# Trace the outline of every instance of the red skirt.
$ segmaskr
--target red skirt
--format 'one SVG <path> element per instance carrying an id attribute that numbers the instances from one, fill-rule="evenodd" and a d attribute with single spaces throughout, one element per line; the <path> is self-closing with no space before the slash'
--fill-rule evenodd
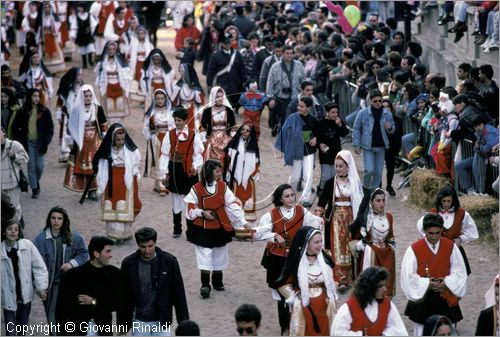
<path id="1" fill-rule="evenodd" d="M 57 56 L 57 51 L 58 51 L 56 43 L 55 36 L 51 34 L 45 32 L 44 37 L 44 46 L 45 56 L 51 59 Z"/>
<path id="2" fill-rule="evenodd" d="M 123 95 L 123 91 L 119 83 L 111 84 L 108 83 L 107 88 L 106 94 L 108 98 L 112 98 L 115 99 L 122 96 Z"/>
<path id="3" fill-rule="evenodd" d="M 145 61 L 138 61 L 140 60 L 136 61 L 136 66 L 135 71 L 134 80 L 139 81 L 141 80 L 141 72 L 144 62 Z"/>
<path id="4" fill-rule="evenodd" d="M 318 297 L 310 298 L 310 306 L 315 316 L 320 329 L 319 332 L 315 330 L 313 322 L 313 317 L 311 311 L 306 307 L 302 306 L 305 322 L 305 327 L 304 336 L 329 336 L 330 332 L 330 328 L 329 319 L 327 313 L 327 296 L 326 291 L 324 288 L 322 292 Z"/>
<path id="5" fill-rule="evenodd" d="M 108 194 L 108 189 L 109 185 L 107 186 L 103 195 L 104 199 L 111 202 L 113 210 L 117 210 L 116 206 L 118 201 L 127 200 L 131 197 L 125 183 L 124 177 L 125 177 L 125 167 L 112 167 L 112 176 L 113 184 L 112 197 L 110 198 Z M 134 176 L 133 183 L 133 210 L 124 210 L 127 212 L 133 211 L 135 218 L 140 212 L 142 207 L 142 203 L 139 198 L 138 191 L 138 186 L 137 177 Z"/>

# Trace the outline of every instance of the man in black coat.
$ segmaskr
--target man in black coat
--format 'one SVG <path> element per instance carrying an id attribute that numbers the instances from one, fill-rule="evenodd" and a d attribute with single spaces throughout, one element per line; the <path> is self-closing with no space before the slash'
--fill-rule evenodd
<path id="1" fill-rule="evenodd" d="M 103 236 L 93 236 L 89 242 L 88 249 L 91 260 L 82 265 L 67 271 L 62 276 L 56 308 L 56 320 L 60 327 L 58 333 L 60 335 L 86 336 L 88 332 L 98 332 L 98 335 L 107 335 L 112 336 L 114 332 L 123 333 L 126 329 L 117 330 L 118 326 L 112 324 L 112 312 L 116 311 L 119 318 L 121 314 L 121 276 L 118 268 L 109 264 L 112 257 L 113 240 Z"/>
<path id="2" fill-rule="evenodd" d="M 173 309 L 175 307 L 177 323 L 189 319 L 188 309 L 182 275 L 176 257 L 156 247 L 157 233 L 153 228 L 143 227 L 136 231 L 134 236 L 139 249 L 124 259 L 121 266 L 122 279 L 124 283 L 124 291 L 122 296 L 125 302 L 124 307 L 124 314 L 118 321 L 118 325 L 125 325 L 128 331 L 131 327 L 133 335 L 154 328 L 157 332 L 170 333 Z"/>
<path id="3" fill-rule="evenodd" d="M 221 44 L 222 48 L 211 56 L 208 67 L 207 76 L 207 86 L 210 88 L 216 85 L 220 86 L 225 90 L 227 97 L 231 104 L 235 112 L 237 108 L 240 95 L 243 89 L 243 83 L 247 81 L 245 65 L 242 56 L 238 50 L 233 50 L 231 47 L 231 34 L 225 32 Z"/>

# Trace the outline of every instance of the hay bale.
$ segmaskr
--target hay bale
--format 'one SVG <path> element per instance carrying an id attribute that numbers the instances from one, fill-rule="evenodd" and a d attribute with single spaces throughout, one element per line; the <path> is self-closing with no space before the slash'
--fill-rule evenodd
<path id="1" fill-rule="evenodd" d="M 425 169 L 418 169 L 413 172 L 410 177 L 410 189 L 409 202 L 420 208 L 427 209 L 434 207 L 435 198 L 439 190 L 446 185 L 449 184 L 449 179 L 436 175 L 435 170 Z"/>
<path id="2" fill-rule="evenodd" d="M 491 224 L 492 234 L 496 242 L 498 242 L 499 238 L 499 224 L 500 218 L 498 212 L 491 217 Z"/>
<path id="3" fill-rule="evenodd" d="M 479 231 L 482 233 L 491 235 L 493 230 L 492 223 L 492 214 L 500 212 L 499 211 L 498 199 L 491 197 L 469 196 L 463 196 L 459 198 L 461 207 L 468 211 L 472 217 L 475 221 Z M 498 238 L 498 226 L 496 230 Z"/>

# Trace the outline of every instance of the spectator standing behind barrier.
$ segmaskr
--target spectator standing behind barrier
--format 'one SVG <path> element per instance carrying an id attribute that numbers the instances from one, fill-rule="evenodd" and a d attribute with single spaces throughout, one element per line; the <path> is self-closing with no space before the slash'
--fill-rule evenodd
<path id="1" fill-rule="evenodd" d="M 238 307 L 235 313 L 235 317 L 237 328 L 238 334 L 241 336 L 257 336 L 257 333 L 260 326 L 261 318 L 261 313 L 259 309 L 255 305 L 251 304 L 243 304 Z"/>
<path id="2" fill-rule="evenodd" d="M 473 126 L 475 130 L 475 134 L 476 140 L 474 144 L 474 156 L 459 161 L 456 165 L 457 178 L 460 185 L 469 194 L 482 195 L 485 191 L 487 159 L 490 155 L 494 146 L 498 145 L 499 141 L 499 132 L 497 128 L 485 123 L 485 119 L 479 115 L 473 121 Z M 474 180 L 474 187 L 470 178 L 471 173 Z"/>
<path id="3" fill-rule="evenodd" d="M 363 187 L 368 188 L 372 186 L 379 187 L 381 184 L 384 162 L 385 150 L 389 148 L 389 143 L 388 134 L 395 133 L 395 127 L 393 118 L 391 113 L 382 107 L 382 95 L 379 89 L 373 89 L 370 93 L 371 105 L 358 113 L 354 124 L 352 142 L 354 148 L 354 152 L 359 155 L 363 148 L 363 160 L 364 168 Z"/>
<path id="4" fill-rule="evenodd" d="M 122 296 L 124 300 L 124 314 L 122 319 L 118 319 L 118 324 L 126 324 L 128 330 L 133 326 L 132 336 L 143 336 L 152 335 L 154 327 L 168 327 L 172 322 L 172 311 L 175 307 L 177 323 L 189 319 L 184 285 L 180 268 L 176 257 L 162 250 L 156 246 L 157 238 L 157 233 L 152 227 L 143 227 L 136 231 L 134 235 L 138 246 L 138 250 L 124 259 L 121 266 L 122 278 L 124 289 Z M 156 335 L 170 336 L 170 330 L 163 329 Z"/>
<path id="5" fill-rule="evenodd" d="M 32 242 L 26 239 L 22 239 L 23 236 L 19 221 L 15 219 L 11 219 L 1 224 L 1 249 L 0 253 L 1 259 L 1 303 L 4 315 L 4 322 L 6 325 L 6 335 L 16 336 L 16 330 L 21 328 L 26 330 L 31 309 L 31 304 L 34 298 L 34 291 L 42 300 L 46 300 L 46 290 L 48 286 L 48 272 L 42 257 Z"/>
<path id="6" fill-rule="evenodd" d="M 495 126 L 499 125 L 499 89 L 496 82 L 492 80 L 494 73 L 492 66 L 487 64 L 480 66 L 479 71 L 479 78 L 482 84 L 481 88 L 479 91 L 479 95 L 483 97 L 483 103 L 487 108 L 489 113 L 495 120 Z"/>
<path id="7" fill-rule="evenodd" d="M 65 272 L 86 262 L 89 258 L 88 252 L 83 239 L 79 233 L 70 231 L 70 219 L 65 209 L 60 206 L 55 206 L 48 213 L 44 229 L 36 236 L 33 242 L 42 256 L 49 272 L 49 283 L 47 299 L 44 303 L 45 314 L 49 323 L 55 324 L 56 320 L 55 315 L 59 289 L 62 277 Z M 51 335 L 55 335 L 52 330 Z"/>

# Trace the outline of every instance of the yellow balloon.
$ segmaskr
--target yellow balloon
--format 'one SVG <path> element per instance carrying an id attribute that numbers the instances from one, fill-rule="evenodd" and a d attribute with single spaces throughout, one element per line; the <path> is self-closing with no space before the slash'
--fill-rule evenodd
<path id="1" fill-rule="evenodd" d="M 349 23 L 353 28 L 358 24 L 361 18 L 361 16 L 359 8 L 353 5 L 348 5 L 344 10 L 344 15 Z"/>

